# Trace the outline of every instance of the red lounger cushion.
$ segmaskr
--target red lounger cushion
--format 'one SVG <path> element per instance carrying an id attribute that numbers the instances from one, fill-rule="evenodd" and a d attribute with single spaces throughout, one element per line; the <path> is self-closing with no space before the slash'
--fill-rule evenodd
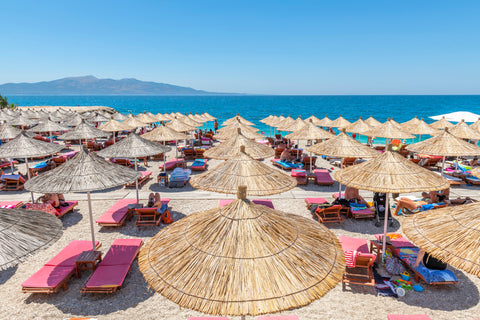
<path id="1" fill-rule="evenodd" d="M 86 284 L 86 288 L 99 287 L 114 287 L 121 286 L 129 270 L 130 265 L 111 265 L 107 266 L 99 265 Z"/>
<path id="2" fill-rule="evenodd" d="M 130 265 L 133 261 L 136 256 L 138 249 L 142 243 L 142 239 L 116 239 L 103 259 L 101 263 L 102 266 L 126 265 Z"/>
<path id="3" fill-rule="evenodd" d="M 152 171 L 141 171 L 141 177 L 138 179 L 140 179 L 150 176 L 152 173 Z"/>
<path id="4" fill-rule="evenodd" d="M 352 251 L 356 250 L 359 255 L 366 257 L 370 256 L 374 260 L 376 259 L 376 255 L 369 252 L 369 248 L 366 239 L 357 238 L 344 236 L 338 236 L 339 240 L 342 246 L 343 251 L 346 252 Z"/>
<path id="5" fill-rule="evenodd" d="M 263 205 L 268 207 L 274 209 L 274 207 L 272 201 L 268 199 L 253 199 L 252 202 L 256 204 Z M 219 207 L 222 207 L 227 205 L 233 202 L 235 200 L 231 199 L 222 199 L 224 200 L 219 200 Z"/>
<path id="6" fill-rule="evenodd" d="M 263 316 L 257 317 L 257 320 L 299 320 L 299 317 L 296 315 L 281 315 L 279 316 Z"/>
<path id="7" fill-rule="evenodd" d="M 22 283 L 22 287 L 54 288 L 58 286 L 63 280 L 75 270 L 75 266 L 43 266 L 42 268 L 25 281 Z"/>
<path id="8" fill-rule="evenodd" d="M 57 209 L 58 214 L 57 215 L 57 216 L 61 216 L 65 214 L 67 212 L 72 209 L 72 207 L 76 206 L 78 203 L 78 201 L 67 201 L 65 202 L 69 205 L 65 207 L 61 206 Z"/>
<path id="9" fill-rule="evenodd" d="M 366 208 L 364 209 L 359 210 L 355 210 L 353 211 L 352 209 L 352 214 L 357 215 L 372 215 L 373 213 L 373 212 L 370 208 Z"/>
<path id="10" fill-rule="evenodd" d="M 431 320 L 431 318 L 427 315 L 399 315 L 389 314 L 391 315 L 387 315 L 387 319 L 390 320 Z"/>
<path id="11" fill-rule="evenodd" d="M 71 266 L 75 267 L 75 261 L 78 256 L 84 251 L 92 250 L 92 242 L 90 241 L 79 240 L 75 240 L 71 242 L 53 258 L 44 265 L 47 266 Z M 100 244 L 96 240 L 96 245 Z"/>
<path id="12" fill-rule="evenodd" d="M 326 199 L 322 198 L 305 198 L 305 202 L 309 205 L 318 204 L 323 204 L 327 203 Z"/>
<path id="13" fill-rule="evenodd" d="M 1 201 L 0 204 L 0 208 L 10 208 L 8 209 L 14 208 L 23 202 L 21 201 Z"/>
<path id="14" fill-rule="evenodd" d="M 333 184 L 334 182 L 328 170 L 326 169 L 315 169 L 314 172 L 316 176 L 316 180 L 318 184 Z"/>
<path id="15" fill-rule="evenodd" d="M 291 176 L 294 177 L 306 177 L 306 170 L 302 169 L 293 169 L 291 172 Z"/>
<path id="16" fill-rule="evenodd" d="M 128 205 L 130 204 L 134 204 L 136 203 L 136 199 L 120 199 L 101 216 L 96 220 L 96 223 L 118 223 L 127 215 L 128 211 Z"/>
<path id="17" fill-rule="evenodd" d="M 168 170 L 168 168 L 172 168 L 178 164 L 176 163 L 180 163 L 184 162 L 184 160 L 183 158 L 179 158 L 177 159 L 171 159 L 165 162 L 165 166 Z M 158 167 L 161 169 L 165 168 L 164 167 L 164 164 L 162 164 Z"/>

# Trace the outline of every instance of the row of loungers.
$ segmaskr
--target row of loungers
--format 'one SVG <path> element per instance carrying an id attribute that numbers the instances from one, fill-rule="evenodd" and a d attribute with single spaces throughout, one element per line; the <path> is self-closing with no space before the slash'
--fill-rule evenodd
<path id="1" fill-rule="evenodd" d="M 78 204 L 78 201 L 66 201 L 67 206 L 61 206 L 58 208 L 54 208 L 51 204 L 47 203 L 26 203 L 25 205 L 27 210 L 32 210 L 43 211 L 50 214 L 54 215 L 58 218 L 59 218 L 63 217 L 66 213 L 71 212 L 73 212 L 75 208 Z"/>
<path id="2" fill-rule="evenodd" d="M 338 206 L 340 207 L 334 207 L 332 210 L 338 211 L 338 215 L 341 213 L 345 213 L 347 218 L 351 217 L 356 219 L 375 218 L 375 212 L 368 208 L 357 210 L 354 208 L 349 208 Z M 309 210 L 314 206 L 321 206 L 327 203 L 326 198 L 317 197 L 315 198 L 305 198 L 306 205 Z M 344 220 L 338 219 L 340 221 L 331 221 L 334 222 L 340 222 Z M 326 211 L 331 211 L 330 209 Z M 338 196 L 338 192 L 336 195 Z"/>
<path id="3" fill-rule="evenodd" d="M 81 293 L 112 293 L 121 287 L 129 270 L 143 243 L 142 239 L 116 239 L 103 259 L 81 289 Z M 25 293 L 57 293 L 61 288 L 66 289 L 68 281 L 76 272 L 76 259 L 82 252 L 92 250 L 92 243 L 88 241 L 75 240 L 69 244 L 39 270 L 28 279 L 22 283 L 22 291 Z M 100 244 L 97 240 L 96 249 L 100 248 Z"/>
<path id="4" fill-rule="evenodd" d="M 428 315 L 401 315 L 389 314 L 387 316 L 387 320 L 432 320 Z M 280 315 L 278 316 L 260 316 L 255 319 L 259 320 L 299 320 L 299 317 L 295 315 Z M 229 318 L 225 317 L 189 317 L 188 320 L 229 320 Z"/>

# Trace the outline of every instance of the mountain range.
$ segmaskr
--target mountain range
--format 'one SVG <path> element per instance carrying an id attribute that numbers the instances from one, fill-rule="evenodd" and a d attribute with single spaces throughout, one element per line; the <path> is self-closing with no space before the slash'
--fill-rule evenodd
<path id="1" fill-rule="evenodd" d="M 132 78 L 127 78 L 118 80 L 110 79 L 99 79 L 94 76 L 69 77 L 51 81 L 45 81 L 33 83 L 7 83 L 0 85 L 0 94 L 3 95 L 201 95 L 218 94 L 213 92 L 208 92 L 191 88 L 162 83 L 142 81 Z"/>

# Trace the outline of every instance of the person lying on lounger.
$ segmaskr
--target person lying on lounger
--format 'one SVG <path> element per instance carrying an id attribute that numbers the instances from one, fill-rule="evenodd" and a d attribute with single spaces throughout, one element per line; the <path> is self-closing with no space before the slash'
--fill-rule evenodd
<path id="1" fill-rule="evenodd" d="M 448 198 L 449 193 L 449 189 L 445 189 L 440 193 L 433 191 L 429 193 L 425 192 L 422 193 L 422 199 L 419 201 L 415 201 L 409 198 L 404 197 L 400 198 L 397 204 L 396 210 L 393 215 L 398 215 L 401 209 L 406 209 L 411 211 L 422 208 L 422 206 L 429 204 L 436 205 L 434 204 L 444 203 Z"/>
<path id="2" fill-rule="evenodd" d="M 427 253 L 423 250 L 419 250 L 416 261 L 414 265 L 416 269 L 419 265 L 421 261 L 425 267 L 429 269 L 436 270 L 444 270 L 447 268 L 447 264 L 435 258 L 428 253 Z"/>
<path id="3" fill-rule="evenodd" d="M 368 207 L 370 207 L 367 201 L 361 196 L 360 197 L 359 191 L 358 189 L 350 187 L 346 187 L 344 195 L 345 195 L 345 199 L 353 203 L 363 204 L 367 206 Z"/>

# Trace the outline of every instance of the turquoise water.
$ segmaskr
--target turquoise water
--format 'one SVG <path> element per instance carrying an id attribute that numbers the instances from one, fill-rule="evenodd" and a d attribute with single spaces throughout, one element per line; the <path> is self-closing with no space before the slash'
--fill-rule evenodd
<path id="1" fill-rule="evenodd" d="M 392 117 L 399 122 L 407 121 L 416 115 L 420 118 L 424 118 L 428 122 L 434 122 L 427 117 L 435 115 L 457 111 L 468 111 L 480 114 L 480 95 L 438 96 L 277 96 L 248 96 L 243 96 L 8 96 L 9 102 L 16 103 L 21 106 L 44 105 L 85 106 L 97 105 L 111 107 L 123 113 L 136 113 L 147 111 L 154 113 L 163 112 L 206 112 L 218 118 L 220 124 L 224 120 L 233 116 L 238 112 L 244 117 L 257 124 L 259 129 L 269 133 L 270 127 L 265 126 L 258 121 L 270 114 L 291 114 L 293 118 L 300 115 L 304 118 L 314 115 L 322 119 L 326 114 L 330 119 L 334 119 L 341 115 L 351 121 L 355 121 L 361 116 L 365 119 L 372 115 L 378 120 L 382 122 Z"/>

